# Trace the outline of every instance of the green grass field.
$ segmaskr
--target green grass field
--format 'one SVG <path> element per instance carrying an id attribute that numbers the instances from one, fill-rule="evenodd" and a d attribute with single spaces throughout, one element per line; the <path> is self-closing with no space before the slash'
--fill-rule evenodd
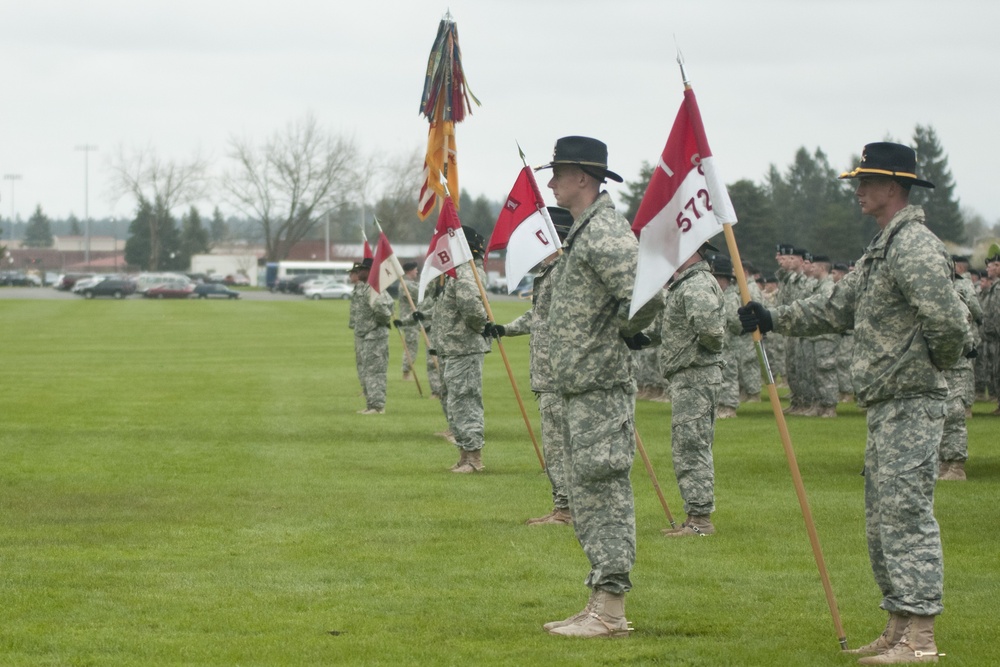
<path id="1" fill-rule="evenodd" d="M 569 640 L 546 635 L 540 625 L 575 613 L 586 601 L 587 562 L 568 526 L 524 527 L 523 520 L 550 510 L 550 494 L 511 391 L 501 357 L 494 351 L 486 359 L 486 473 L 451 475 L 456 451 L 432 433 L 446 428 L 439 404 L 400 379 L 400 338 L 392 332 L 388 404 L 385 416 L 361 416 L 346 303 L 291 301 L 200 302 L 131 300 L 0 301 L 3 393 L 0 442 L 0 665 L 851 665 L 856 660 L 841 654 L 769 405 L 744 405 L 738 418 L 717 424 L 717 535 L 708 539 L 668 540 L 659 535 L 666 519 L 638 456 L 633 474 L 638 520 L 638 557 L 626 611 L 636 630 L 628 640 Z M 936 499 L 946 558 L 946 613 L 938 620 L 937 639 L 949 665 L 998 664 L 996 612 L 1000 573 L 997 501 L 1000 496 L 1000 419 L 987 416 L 993 405 L 980 404 L 970 424 L 969 482 L 940 485 Z M 854 647 L 876 636 L 885 624 L 864 543 L 861 465 L 865 433 L 864 414 L 843 405 L 838 420 L 790 418 L 790 429 L 849 643 Z M 639 402 L 636 422 L 675 517 L 683 514 L 669 458 L 669 405 Z M 504 340 L 537 434 L 537 411 L 527 379 L 527 338 Z M 525 302 L 494 303 L 497 320 L 504 323 L 527 308 Z"/>

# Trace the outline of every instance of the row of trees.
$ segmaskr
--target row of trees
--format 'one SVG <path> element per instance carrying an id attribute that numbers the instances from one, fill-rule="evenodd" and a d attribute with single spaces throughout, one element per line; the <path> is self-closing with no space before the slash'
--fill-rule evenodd
<path id="1" fill-rule="evenodd" d="M 125 260 L 147 269 L 183 268 L 192 254 L 204 252 L 231 233 L 264 246 L 268 261 L 282 260 L 297 242 L 324 236 L 327 228 L 333 241 L 360 242 L 363 227 L 375 214 L 394 243 L 426 242 L 428 227 L 417 222 L 415 199 L 422 178 L 423 156 L 420 151 L 391 159 L 363 158 L 354 141 L 325 133 L 310 115 L 259 143 L 236 136 L 229 141 L 229 167 L 214 183 L 208 176 L 208 162 L 196 156 L 186 161 L 164 161 L 150 148 L 127 153 L 123 149 L 112 162 L 116 196 L 130 196 L 136 203 L 135 217 L 130 224 Z M 863 220 L 853 195 L 853 181 L 842 181 L 822 150 L 807 151 L 803 146 L 783 172 L 772 164 L 762 183 L 741 179 L 728 188 L 741 223 L 733 227 L 744 258 L 772 270 L 775 243 L 789 243 L 845 261 L 856 258 L 876 231 L 874 220 Z M 929 227 L 945 241 L 960 243 L 985 231 L 986 222 L 960 211 L 946 156 L 932 127 L 917 126 L 911 141 L 918 154 L 918 173 L 938 186 L 932 191 L 914 187 L 912 200 L 927 209 Z M 502 203 L 462 191 L 460 202 L 462 221 L 488 237 Z M 233 230 L 216 207 L 207 227 L 194 203 L 208 198 L 211 192 L 240 213 L 247 223 Z M 654 168 L 646 162 L 636 180 L 627 182 L 620 197 L 627 217 L 633 219 Z M 25 245 L 52 244 L 40 206 L 25 229 Z M 186 209 L 178 225 L 174 211 Z"/>

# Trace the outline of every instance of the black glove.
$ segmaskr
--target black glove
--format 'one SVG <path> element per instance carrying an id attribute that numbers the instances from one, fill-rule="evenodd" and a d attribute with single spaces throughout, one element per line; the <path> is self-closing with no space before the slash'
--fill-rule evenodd
<path id="1" fill-rule="evenodd" d="M 429 348 L 427 351 L 429 355 L 433 356 L 437 356 L 437 352 L 436 349 L 433 348 Z"/>
<path id="2" fill-rule="evenodd" d="M 623 336 L 622 338 L 629 349 L 634 350 L 640 350 L 651 343 L 650 338 L 643 333 L 639 332 L 632 336 L 628 337 Z"/>
<path id="3" fill-rule="evenodd" d="M 496 331 L 496 325 L 492 322 L 488 321 L 485 325 L 481 335 L 488 341 L 492 338 L 498 338 L 501 336 Z"/>
<path id="4" fill-rule="evenodd" d="M 403 324 L 402 320 L 398 319 L 394 319 L 392 323 L 397 329 L 402 328 Z"/>
<path id="5" fill-rule="evenodd" d="M 413 321 L 420 322 L 426 319 L 426 316 L 422 312 L 415 310 L 412 314 Z"/>
<path id="6" fill-rule="evenodd" d="M 965 354 L 965 358 L 969 359 L 973 359 L 978 357 L 978 352 L 976 348 L 972 348 L 970 351 Z"/>
<path id="7" fill-rule="evenodd" d="M 773 330 L 773 323 L 772 316 L 769 310 L 759 303 L 751 301 L 737 310 L 745 334 L 758 329 L 762 335 L 767 333 Z"/>
<path id="8" fill-rule="evenodd" d="M 506 330 L 504 325 L 494 324 L 493 327 L 493 335 L 496 339 L 502 337 L 506 335 Z"/>

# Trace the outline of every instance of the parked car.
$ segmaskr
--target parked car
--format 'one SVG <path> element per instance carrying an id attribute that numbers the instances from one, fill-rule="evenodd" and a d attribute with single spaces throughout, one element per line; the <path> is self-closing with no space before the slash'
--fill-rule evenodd
<path id="1" fill-rule="evenodd" d="M 192 294 L 198 298 L 205 299 L 212 297 L 221 298 L 236 299 L 240 298 L 240 292 L 231 289 L 222 284 L 210 283 L 195 285 Z"/>
<path id="2" fill-rule="evenodd" d="M 224 284 L 229 285 L 250 286 L 250 279 L 248 276 L 241 274 L 228 274 L 223 280 Z"/>
<path id="3" fill-rule="evenodd" d="M 41 285 L 41 280 L 36 276 L 18 271 L 9 271 L 0 273 L 0 285 L 10 286 L 33 287 Z"/>
<path id="4" fill-rule="evenodd" d="M 142 295 L 147 298 L 156 298 L 160 299 L 169 298 L 187 298 L 192 295 L 194 286 L 193 284 L 182 285 L 169 283 L 154 286 L 147 289 Z"/>
<path id="5" fill-rule="evenodd" d="M 512 296 L 515 296 L 521 299 L 531 299 L 533 292 L 533 284 L 535 276 L 531 274 L 526 274 L 521 280 L 518 285 L 512 293 Z"/>
<path id="6" fill-rule="evenodd" d="M 307 298 L 315 300 L 326 299 L 350 299 L 353 292 L 353 286 L 339 282 L 330 282 L 306 289 L 305 294 Z"/>
<path id="7" fill-rule="evenodd" d="M 108 278 L 100 281 L 95 284 L 83 287 L 78 293 L 88 299 L 92 299 L 98 296 L 110 296 L 117 299 L 122 299 L 135 292 L 135 284 L 131 281 L 126 279 Z"/>

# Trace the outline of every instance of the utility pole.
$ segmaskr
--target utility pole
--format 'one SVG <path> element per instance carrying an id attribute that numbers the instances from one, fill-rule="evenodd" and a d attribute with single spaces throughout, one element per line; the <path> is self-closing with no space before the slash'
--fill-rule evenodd
<path id="1" fill-rule="evenodd" d="M 75 147 L 75 151 L 83 151 L 85 156 L 85 206 L 84 210 L 85 240 L 85 262 L 89 269 L 90 259 L 90 229 L 89 206 L 89 152 L 98 150 L 98 146 L 87 144 L 83 144 Z"/>
<path id="2" fill-rule="evenodd" d="M 10 181 L 11 197 L 11 204 L 10 241 L 13 242 L 14 233 L 15 209 L 14 187 L 15 181 L 20 180 L 24 177 L 20 174 L 5 174 L 2 179 Z"/>

